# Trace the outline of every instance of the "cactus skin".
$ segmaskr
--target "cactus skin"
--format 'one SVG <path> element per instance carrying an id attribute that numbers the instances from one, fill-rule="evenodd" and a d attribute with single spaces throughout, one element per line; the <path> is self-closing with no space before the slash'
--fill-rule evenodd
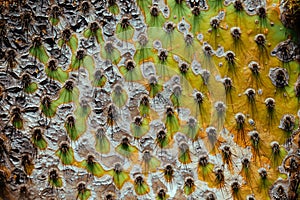
<path id="1" fill-rule="evenodd" d="M 45 1 L 5 0 L 0 2 L 0 110 L 0 199 L 43 198 L 78 199 L 84 200 L 93 199 L 183 199 L 187 198 L 206 199 L 299 199 L 300 140 L 299 125 L 300 73 L 300 0 L 272 0 L 268 1 L 248 0 L 113 0 L 101 1 L 53 0 Z"/>

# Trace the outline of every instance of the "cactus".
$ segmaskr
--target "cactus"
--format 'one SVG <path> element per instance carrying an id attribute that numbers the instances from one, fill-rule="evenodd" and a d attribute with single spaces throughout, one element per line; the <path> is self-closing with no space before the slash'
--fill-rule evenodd
<path id="1" fill-rule="evenodd" d="M 26 0 L 0 0 L 0 183 L 0 199 L 140 199 L 226 199 L 241 200 L 266 199 L 275 200 L 280 199 L 295 200 L 300 198 L 300 160 L 299 155 L 300 141 L 299 124 L 300 81 L 299 74 L 300 50 L 299 46 L 300 0 L 290 0 L 105 0 L 101 1 L 53 0 L 30 1 Z"/>

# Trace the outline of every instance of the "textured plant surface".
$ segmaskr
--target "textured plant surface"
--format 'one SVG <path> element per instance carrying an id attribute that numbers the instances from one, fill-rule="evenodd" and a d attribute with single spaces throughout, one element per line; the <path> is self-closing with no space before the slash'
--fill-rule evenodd
<path id="1" fill-rule="evenodd" d="M 299 63 L 300 58 L 299 41 L 299 0 L 103 0 L 82 1 L 60 0 L 0 1 L 0 200 L 17 199 L 129 199 L 200 199 L 295 200 L 300 198 L 300 155 L 299 110 L 300 92 Z"/>

